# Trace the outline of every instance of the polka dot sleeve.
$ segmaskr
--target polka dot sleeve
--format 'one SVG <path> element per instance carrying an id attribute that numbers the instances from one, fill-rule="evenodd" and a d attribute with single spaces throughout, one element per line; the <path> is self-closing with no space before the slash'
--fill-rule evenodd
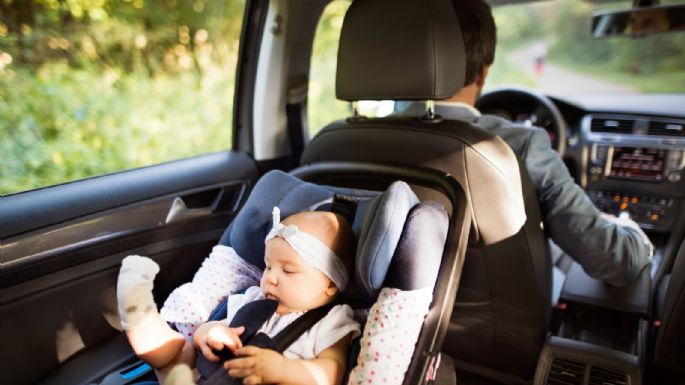
<path id="1" fill-rule="evenodd" d="M 356 365 L 350 375 L 348 385 L 370 385 L 374 384 L 391 385 L 401 385 L 404 379 L 404 375 L 410 363 L 414 349 L 432 298 L 432 289 L 421 289 L 413 291 L 404 291 L 392 288 L 383 288 L 380 293 L 378 299 L 371 309 L 368 316 L 360 343 L 360 350 Z"/>
<path id="2" fill-rule="evenodd" d="M 257 268 L 244 261 L 232 248 L 218 244 L 203 262 L 191 281 L 180 286 L 173 291 L 166 300 L 161 310 L 161 315 L 167 322 L 174 323 L 177 329 L 186 339 L 191 340 L 193 332 L 202 323 L 207 321 L 211 313 L 226 296 L 234 292 L 259 284 L 262 272 Z"/>

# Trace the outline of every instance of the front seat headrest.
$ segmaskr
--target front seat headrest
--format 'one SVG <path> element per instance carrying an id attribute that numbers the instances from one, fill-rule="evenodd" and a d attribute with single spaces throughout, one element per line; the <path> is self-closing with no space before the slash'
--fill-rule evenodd
<path id="1" fill-rule="evenodd" d="M 451 0 L 354 0 L 346 13 L 341 32 L 338 55 L 336 93 L 338 99 L 350 101 L 359 100 L 430 100 L 450 98 L 463 86 L 466 66 L 464 45 L 458 20 Z"/>

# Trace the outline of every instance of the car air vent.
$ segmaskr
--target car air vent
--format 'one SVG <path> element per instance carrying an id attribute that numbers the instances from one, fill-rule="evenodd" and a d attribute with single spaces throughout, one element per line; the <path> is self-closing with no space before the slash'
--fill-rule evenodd
<path id="1" fill-rule="evenodd" d="M 664 121 L 650 121 L 648 131 L 649 136 L 650 135 L 679 136 L 685 137 L 685 123 L 679 123 Z"/>
<path id="2" fill-rule="evenodd" d="M 632 134 L 633 128 L 635 121 L 630 119 L 597 118 L 592 118 L 590 128 L 592 132 L 600 132 L 617 133 Z"/>
<path id="3" fill-rule="evenodd" d="M 596 367 L 592 367 L 590 373 L 590 377 L 588 385 L 624 385 L 627 383 L 626 378 L 626 374 L 610 370 L 600 368 Z"/>
<path id="4" fill-rule="evenodd" d="M 585 364 L 564 359 L 554 358 L 552 361 L 547 380 L 547 385 L 582 385 L 584 382 L 585 368 Z"/>

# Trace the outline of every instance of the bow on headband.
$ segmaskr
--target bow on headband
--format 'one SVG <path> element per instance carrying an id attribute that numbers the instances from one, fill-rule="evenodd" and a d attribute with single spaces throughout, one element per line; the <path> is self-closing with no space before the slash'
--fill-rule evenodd
<path id="1" fill-rule="evenodd" d="M 317 238 L 303 231 L 299 230 L 297 226 L 293 225 L 282 225 L 280 218 L 280 210 L 276 205 L 272 211 L 273 222 L 272 227 L 265 239 L 265 242 L 275 237 L 280 237 L 286 241 L 291 247 L 307 264 L 320 271 L 330 279 L 341 292 L 346 287 L 348 280 L 348 275 L 345 266 L 337 255 Z"/>

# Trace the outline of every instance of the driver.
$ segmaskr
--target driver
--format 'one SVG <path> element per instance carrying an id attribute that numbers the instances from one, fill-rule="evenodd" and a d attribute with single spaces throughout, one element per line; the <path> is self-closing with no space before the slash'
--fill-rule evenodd
<path id="1" fill-rule="evenodd" d="M 496 28 L 489 5 L 482 0 L 452 0 L 459 19 L 466 51 L 466 70 L 464 87 L 451 98 L 436 103 L 435 112 L 448 119 L 468 121 L 503 138 L 522 160 L 535 186 L 547 236 L 551 238 L 552 249 L 558 251 L 558 256 L 563 251 L 581 265 L 587 274 L 612 285 L 623 286 L 634 280 L 651 259 L 653 246 L 645 234 L 634 221 L 601 213 L 592 203 L 582 188 L 575 183 L 559 155 L 551 146 L 549 137 L 544 129 L 516 124 L 499 117 L 481 114 L 474 105 L 481 92 L 490 67 L 494 60 L 496 40 Z M 425 112 L 424 104 L 412 101 L 401 114 L 414 115 Z M 557 287 L 562 282 L 554 282 Z"/>

